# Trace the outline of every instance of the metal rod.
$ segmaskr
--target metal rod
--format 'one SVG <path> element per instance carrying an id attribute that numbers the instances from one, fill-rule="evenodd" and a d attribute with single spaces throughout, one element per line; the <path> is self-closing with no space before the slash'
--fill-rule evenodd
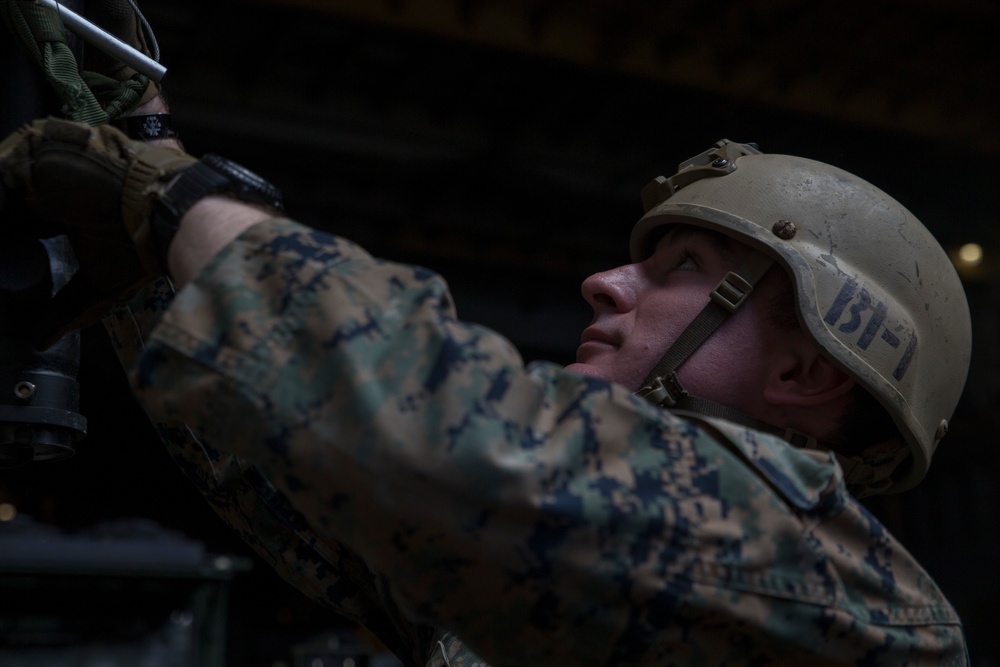
<path id="1" fill-rule="evenodd" d="M 99 49 L 105 53 L 119 59 L 137 71 L 146 75 L 155 82 L 159 83 L 167 72 L 166 68 L 151 58 L 62 5 L 55 0 L 36 0 L 41 4 L 58 12 L 65 27 L 75 33 L 86 42 Z"/>

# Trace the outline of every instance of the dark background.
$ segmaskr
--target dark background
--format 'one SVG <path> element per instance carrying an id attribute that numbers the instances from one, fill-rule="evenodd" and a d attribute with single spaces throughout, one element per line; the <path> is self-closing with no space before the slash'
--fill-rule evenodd
<path id="1" fill-rule="evenodd" d="M 663 1 L 398 0 L 229 2 L 146 0 L 143 6 L 161 44 L 167 94 L 188 151 L 225 153 L 282 186 L 293 218 L 359 241 L 375 254 L 432 267 L 449 279 L 461 315 L 507 334 L 528 358 L 570 362 L 589 315 L 578 288 L 586 274 L 625 262 L 628 231 L 641 212 L 638 193 L 647 182 L 721 138 L 758 142 L 764 151 L 800 154 L 840 166 L 871 180 L 906 204 L 950 250 L 973 241 L 985 247 L 985 264 L 963 275 L 974 318 L 973 364 L 963 401 L 925 483 L 907 493 L 869 504 L 933 575 L 963 616 L 975 667 L 1000 666 L 997 507 L 998 305 L 1000 141 L 996 36 L 1000 9 L 992 0 L 911 0 L 907 2 Z M 210 550 L 252 556 L 210 512 L 161 451 L 129 392 L 102 330 L 83 332 L 82 409 L 91 423 L 73 460 L 0 473 L 0 502 L 14 503 L 24 513 L 68 530 L 121 517 L 148 517 L 205 543 Z M 289 656 L 289 646 L 340 622 L 289 589 L 256 560 L 254 570 L 236 580 L 230 625 L 231 664 L 270 665 Z"/>

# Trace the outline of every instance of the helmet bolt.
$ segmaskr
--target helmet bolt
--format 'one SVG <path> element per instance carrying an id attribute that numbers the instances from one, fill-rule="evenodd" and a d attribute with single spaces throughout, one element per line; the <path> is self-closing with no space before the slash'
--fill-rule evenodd
<path id="1" fill-rule="evenodd" d="M 728 166 L 729 162 L 727 159 L 719 157 L 715 159 L 712 163 L 712 167 L 720 169 Z"/>
<path id="2" fill-rule="evenodd" d="M 791 221 L 787 220 L 780 220 L 772 226 L 772 231 L 775 235 L 784 240 L 789 240 L 793 238 L 797 231 L 795 224 Z"/>
<path id="3" fill-rule="evenodd" d="M 944 438 L 947 434 L 949 429 L 949 425 L 947 420 L 942 420 L 937 429 L 935 436 L 936 440 L 940 440 Z"/>

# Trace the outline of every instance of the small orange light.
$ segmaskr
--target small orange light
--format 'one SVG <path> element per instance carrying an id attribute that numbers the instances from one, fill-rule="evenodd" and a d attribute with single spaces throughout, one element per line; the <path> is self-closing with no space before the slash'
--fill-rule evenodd
<path id="1" fill-rule="evenodd" d="M 958 250 L 958 260 L 963 265 L 970 268 L 977 267 L 982 264 L 984 257 L 983 247 L 978 244 L 974 243 L 967 243 Z"/>
<path id="2" fill-rule="evenodd" d="M 0 503 L 0 522 L 8 522 L 14 519 L 17 514 L 16 506 L 10 503 Z"/>

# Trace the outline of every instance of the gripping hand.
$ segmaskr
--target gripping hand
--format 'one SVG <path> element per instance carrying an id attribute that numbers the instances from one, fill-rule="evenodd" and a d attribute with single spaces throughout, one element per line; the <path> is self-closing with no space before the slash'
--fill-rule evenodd
<path id="1" fill-rule="evenodd" d="M 79 266 L 72 278 L 50 301 L 36 319 L 34 339 L 50 343 L 72 329 L 83 327 L 99 319 L 110 307 L 126 299 L 153 278 L 164 273 L 150 231 L 150 217 L 157 200 L 168 184 L 195 162 L 195 158 L 181 151 L 133 141 L 111 126 L 93 126 L 52 118 L 33 122 L 6 138 L 0 146 L 0 171 L 6 204 L 0 215 L 0 233 L 30 233 L 39 238 L 64 235 L 68 238 Z"/>

